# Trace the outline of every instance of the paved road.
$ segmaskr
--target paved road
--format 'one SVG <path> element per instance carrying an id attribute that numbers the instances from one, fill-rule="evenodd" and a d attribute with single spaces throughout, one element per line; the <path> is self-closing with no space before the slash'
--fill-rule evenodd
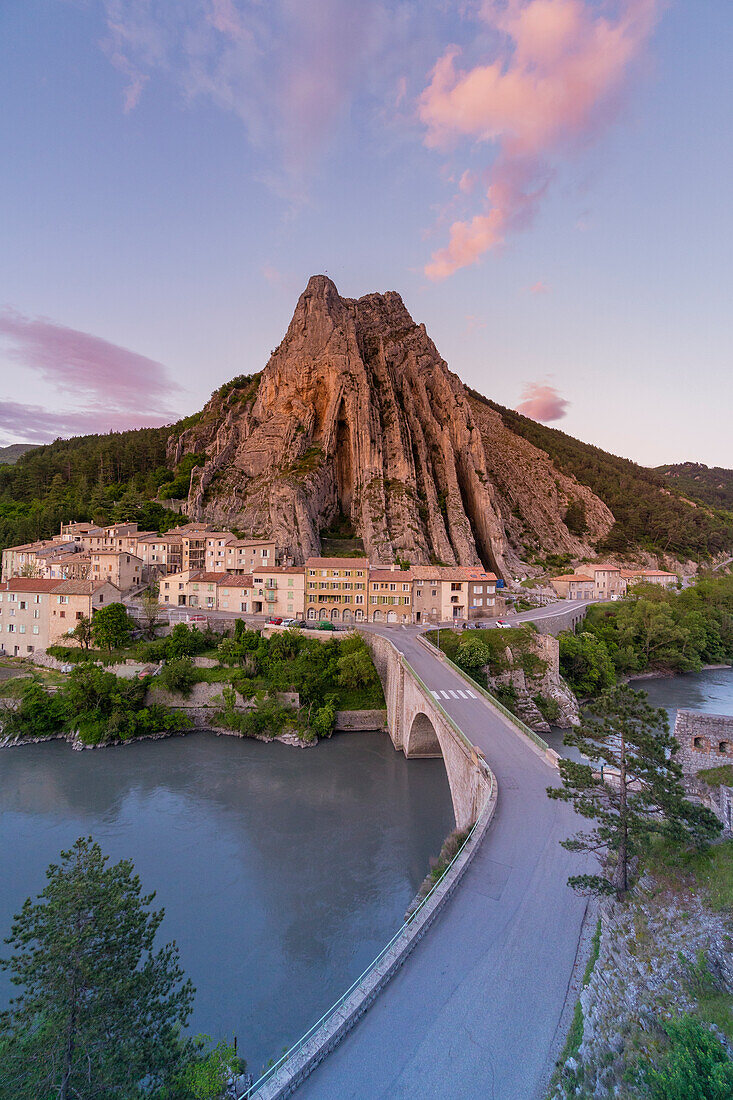
<path id="1" fill-rule="evenodd" d="M 567 875 L 579 871 L 581 862 L 558 844 L 578 826 L 568 807 L 546 798 L 545 788 L 558 777 L 521 737 L 508 728 L 481 697 L 468 695 L 465 681 L 417 643 L 414 629 L 382 631 L 395 643 L 458 725 L 483 751 L 500 784 L 496 817 L 452 901 L 358 1025 L 297 1091 L 298 1100 L 446 1100 L 534 1100 L 543 1082 L 545 1065 L 557 1030 L 575 958 L 586 903 L 565 886 Z"/>

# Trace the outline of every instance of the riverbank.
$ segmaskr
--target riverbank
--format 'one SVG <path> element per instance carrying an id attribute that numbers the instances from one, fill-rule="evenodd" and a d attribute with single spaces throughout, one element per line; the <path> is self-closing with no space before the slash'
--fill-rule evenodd
<path id="1" fill-rule="evenodd" d="M 660 669 L 639 673 L 634 673 L 619 677 L 619 682 L 630 683 L 637 681 L 641 681 L 666 678 L 667 679 L 682 676 L 694 674 L 694 673 L 676 671 L 669 669 Z M 733 667 L 730 663 L 720 663 L 718 664 L 706 664 L 701 667 L 700 672 L 728 669 Z"/>

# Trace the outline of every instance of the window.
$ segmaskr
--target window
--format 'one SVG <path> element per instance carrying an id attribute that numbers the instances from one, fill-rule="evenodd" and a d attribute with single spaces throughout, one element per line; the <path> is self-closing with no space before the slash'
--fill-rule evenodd
<path id="1" fill-rule="evenodd" d="M 701 737 L 697 736 L 693 738 L 693 748 L 699 750 L 703 749 L 703 741 Z M 13 628 L 8 628 L 11 629 Z"/>
<path id="2" fill-rule="evenodd" d="M 35 625 L 34 625 L 32 629 L 32 633 L 36 636 L 39 632 L 39 626 Z"/>
<path id="3" fill-rule="evenodd" d="M 483 591 L 483 586 L 475 586 L 474 588 L 474 592 L 477 593 L 482 593 Z"/>
<path id="4" fill-rule="evenodd" d="M 729 750 L 729 745 L 727 741 L 720 741 L 718 748 L 718 752 L 721 754 L 727 754 Z"/>

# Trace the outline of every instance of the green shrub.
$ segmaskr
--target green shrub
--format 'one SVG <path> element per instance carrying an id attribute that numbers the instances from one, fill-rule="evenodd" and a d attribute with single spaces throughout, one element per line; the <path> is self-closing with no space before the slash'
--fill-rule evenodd
<path id="1" fill-rule="evenodd" d="M 645 1058 L 641 1064 L 641 1078 L 650 1100 L 729 1100 L 733 1095 L 733 1065 L 720 1041 L 709 1029 L 689 1015 L 685 1015 L 662 1026 L 666 1041 L 664 1052 L 653 1062 Z"/>
<path id="2" fill-rule="evenodd" d="M 194 685 L 199 678 L 196 667 L 190 657 L 182 656 L 167 662 L 163 667 L 157 679 L 161 686 L 171 693 L 179 694 L 185 697 L 189 696 Z"/>

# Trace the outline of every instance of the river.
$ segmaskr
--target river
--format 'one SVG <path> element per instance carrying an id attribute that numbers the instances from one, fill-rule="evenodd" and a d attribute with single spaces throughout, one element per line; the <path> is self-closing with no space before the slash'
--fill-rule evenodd
<path id="1" fill-rule="evenodd" d="M 733 715 L 733 668 L 727 667 L 671 676 L 632 679 L 629 685 L 635 689 L 646 692 L 650 705 L 667 709 L 671 731 L 674 727 L 677 709 L 684 709 L 701 712 Z M 540 735 L 560 754 L 576 760 L 583 759 L 576 748 L 563 746 L 564 731 L 554 726 L 550 733 Z"/>
<path id="2" fill-rule="evenodd" d="M 80 835 L 92 835 L 112 858 L 131 857 L 146 891 L 157 890 L 156 906 L 165 906 L 162 938 L 178 941 L 182 964 L 197 988 L 192 1030 L 218 1037 L 236 1037 L 253 1073 L 306 1030 L 357 977 L 399 926 L 405 911 L 454 822 L 446 774 L 441 760 L 406 760 L 383 733 L 341 735 L 308 750 L 199 733 L 184 737 L 79 753 L 58 741 L 0 751 L 0 937 L 5 936 L 24 899 L 43 889 L 45 867 Z M 14 992 L 6 974 L 0 972 L 0 1008 Z"/>

